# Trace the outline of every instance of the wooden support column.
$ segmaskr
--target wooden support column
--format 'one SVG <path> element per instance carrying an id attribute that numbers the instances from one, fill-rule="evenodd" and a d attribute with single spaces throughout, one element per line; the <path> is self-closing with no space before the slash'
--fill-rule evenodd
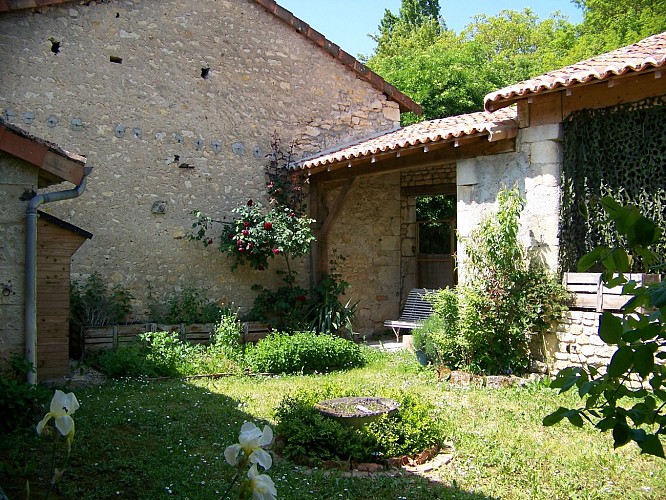
<path id="1" fill-rule="evenodd" d="M 328 235 L 333 224 L 337 218 L 355 182 L 355 178 L 349 178 L 344 183 L 335 201 L 327 212 L 325 204 L 326 190 L 320 183 L 313 183 L 311 187 L 312 215 L 319 224 L 315 231 L 316 240 L 312 249 L 313 276 L 315 283 L 319 282 L 322 276 L 329 272 Z"/>

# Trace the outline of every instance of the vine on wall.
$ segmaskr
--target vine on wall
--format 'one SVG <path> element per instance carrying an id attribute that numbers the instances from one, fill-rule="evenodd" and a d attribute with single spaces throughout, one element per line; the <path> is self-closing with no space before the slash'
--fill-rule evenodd
<path id="1" fill-rule="evenodd" d="M 583 110 L 572 113 L 564 123 L 564 148 L 560 232 L 560 260 L 563 271 L 575 271 L 577 260 L 597 246 L 614 247 L 625 242 L 613 226 L 601 224 L 607 217 L 596 201 L 604 196 L 611 196 L 623 205 L 632 204 L 638 206 L 640 211 L 666 230 L 666 95 L 634 103 L 596 110 Z M 666 254 L 666 241 L 663 237 L 654 250 L 661 255 Z M 640 263 L 637 258 L 633 269 L 639 269 Z"/>

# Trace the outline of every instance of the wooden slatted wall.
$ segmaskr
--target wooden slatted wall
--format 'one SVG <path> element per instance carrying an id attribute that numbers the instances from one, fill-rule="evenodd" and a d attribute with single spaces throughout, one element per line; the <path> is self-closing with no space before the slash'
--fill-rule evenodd
<path id="1" fill-rule="evenodd" d="M 39 380 L 66 376 L 68 372 L 69 348 L 69 297 L 71 257 L 87 238 L 40 218 L 38 222 L 37 273 L 37 374 Z"/>

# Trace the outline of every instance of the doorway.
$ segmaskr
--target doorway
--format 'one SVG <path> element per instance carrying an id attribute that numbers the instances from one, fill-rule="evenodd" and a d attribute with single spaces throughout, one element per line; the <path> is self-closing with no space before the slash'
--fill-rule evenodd
<path id="1" fill-rule="evenodd" d="M 422 288 L 436 289 L 454 286 L 457 282 L 457 273 L 455 264 L 456 244 L 456 197 L 451 195 L 416 196 L 417 250 L 416 254 L 417 266 L 417 287 Z"/>

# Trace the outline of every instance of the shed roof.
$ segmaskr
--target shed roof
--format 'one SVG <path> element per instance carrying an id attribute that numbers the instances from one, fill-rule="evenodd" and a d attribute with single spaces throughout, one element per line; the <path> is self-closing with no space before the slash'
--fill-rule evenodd
<path id="1" fill-rule="evenodd" d="M 37 137 L 10 123 L 0 117 L 0 150 L 34 165 L 40 169 L 40 188 L 46 185 L 68 181 L 78 185 L 83 178 L 86 161 L 85 157 L 67 151 L 53 143 Z"/>
<path id="2" fill-rule="evenodd" d="M 77 226 L 45 212 L 38 210 L 38 214 L 40 218 L 62 228 L 90 240 L 93 236 L 93 234 Z"/>
<path id="3" fill-rule="evenodd" d="M 641 73 L 657 70 L 666 66 L 666 32 L 643 39 L 639 42 L 577 63 L 509 86 L 491 93 L 485 97 L 485 109 L 491 112 L 509 105 L 517 101 L 530 96 L 603 81 L 616 76 Z"/>
<path id="4" fill-rule="evenodd" d="M 379 136 L 354 143 L 314 157 L 302 160 L 296 167 L 307 169 L 364 158 L 371 158 L 375 155 L 417 146 L 426 146 L 432 143 L 448 142 L 486 135 L 489 142 L 516 136 L 518 128 L 517 111 L 514 107 L 491 113 L 485 111 L 420 122 Z"/>
<path id="5" fill-rule="evenodd" d="M 384 94 L 391 100 L 397 102 L 402 112 L 411 111 L 419 115 L 423 114 L 421 106 L 387 82 L 354 57 L 290 12 L 282 7 L 273 0 L 250 0 L 261 6 L 265 10 L 285 23 L 356 74 L 358 78 L 367 82 Z M 41 7 L 71 2 L 72 0 L 0 0 L 0 12 Z"/>

